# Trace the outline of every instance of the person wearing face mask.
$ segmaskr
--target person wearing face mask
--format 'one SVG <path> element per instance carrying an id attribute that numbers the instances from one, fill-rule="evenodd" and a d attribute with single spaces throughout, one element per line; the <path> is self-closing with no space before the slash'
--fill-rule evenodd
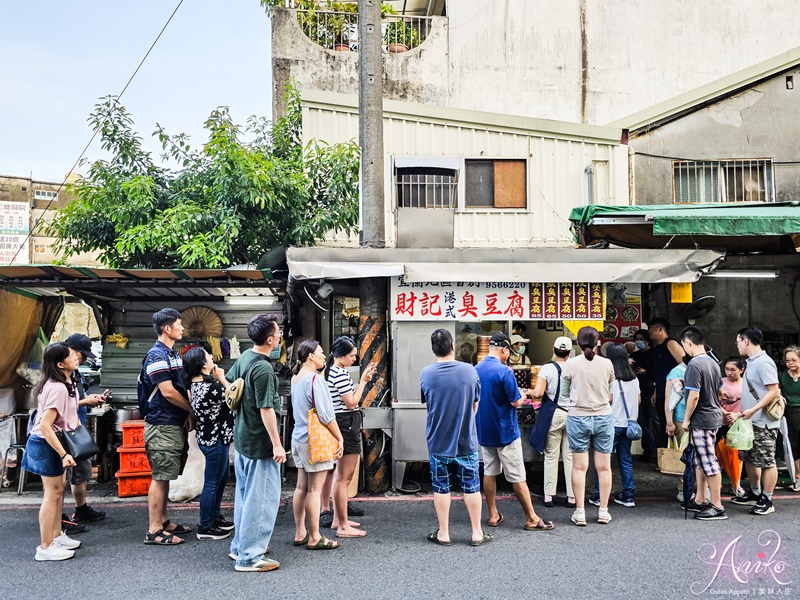
<path id="1" fill-rule="evenodd" d="M 639 381 L 641 395 L 643 399 L 640 408 L 638 422 L 642 428 L 643 436 L 641 441 L 643 452 L 643 459 L 649 462 L 657 463 L 657 453 L 655 437 L 653 430 L 653 418 L 654 408 L 651 400 L 655 392 L 655 384 L 653 376 L 653 354 L 649 332 L 645 329 L 638 329 L 634 335 L 634 352 L 630 355 L 631 365 Z"/>
<path id="2" fill-rule="evenodd" d="M 530 360 L 526 355 L 527 348 L 525 344 L 529 343 L 530 340 L 517 334 L 513 334 L 510 338 L 512 346 L 511 347 L 511 354 L 507 363 L 511 366 L 520 365 L 528 366 L 532 364 Z"/>

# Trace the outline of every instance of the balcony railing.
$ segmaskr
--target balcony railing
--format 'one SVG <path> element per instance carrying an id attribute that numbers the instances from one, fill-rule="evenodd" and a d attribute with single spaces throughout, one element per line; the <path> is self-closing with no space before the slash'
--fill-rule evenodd
<path id="1" fill-rule="evenodd" d="M 358 14 L 354 12 L 338 12 L 313 9 L 296 9 L 298 23 L 307 37 L 320 46 L 331 50 L 358 51 Z M 386 15 L 382 17 L 381 29 L 384 52 L 395 53 L 410 50 L 421 44 L 431 32 L 433 18 L 396 15 Z M 292 4 L 291 0 L 286 5 Z"/>

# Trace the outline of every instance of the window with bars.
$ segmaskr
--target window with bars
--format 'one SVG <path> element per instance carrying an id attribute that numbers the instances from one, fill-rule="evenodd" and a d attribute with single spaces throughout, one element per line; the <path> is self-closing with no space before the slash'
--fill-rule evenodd
<path id="1" fill-rule="evenodd" d="M 527 208 L 527 164 L 525 160 L 465 160 L 465 207 L 470 208 L 522 209 Z"/>
<path id="2" fill-rule="evenodd" d="M 775 198 L 772 159 L 748 160 L 700 161 L 673 161 L 673 196 L 675 204 L 692 203 L 745 202 L 774 202 Z"/>
<path id="3" fill-rule="evenodd" d="M 455 209 L 457 201 L 458 170 L 430 167 L 395 168 L 395 180 L 397 192 L 397 207 L 402 208 L 446 208 Z"/>

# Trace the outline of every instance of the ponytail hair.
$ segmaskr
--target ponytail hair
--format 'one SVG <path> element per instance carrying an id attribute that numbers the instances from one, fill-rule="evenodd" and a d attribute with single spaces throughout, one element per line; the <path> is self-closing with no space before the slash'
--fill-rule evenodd
<path id="1" fill-rule="evenodd" d="M 352 339 L 348 336 L 340 336 L 332 343 L 331 352 L 326 362 L 326 372 L 328 372 L 333 363 L 336 358 L 341 358 L 348 355 L 356 346 Z"/>
<path id="2" fill-rule="evenodd" d="M 595 328 L 586 326 L 580 329 L 577 336 L 577 340 L 579 347 L 583 350 L 583 354 L 586 359 L 590 361 L 594 359 L 599 338 L 599 333 Z"/>
<path id="3" fill-rule="evenodd" d="M 320 345 L 319 341 L 313 340 L 306 340 L 301 343 L 297 349 L 297 360 L 292 372 L 295 376 L 301 370 L 308 357 L 315 352 Z"/>

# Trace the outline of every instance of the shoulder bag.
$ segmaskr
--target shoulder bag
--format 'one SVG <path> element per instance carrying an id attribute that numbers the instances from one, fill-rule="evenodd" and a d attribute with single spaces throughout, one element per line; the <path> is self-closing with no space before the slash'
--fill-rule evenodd
<path id="1" fill-rule="evenodd" d="M 561 367 L 554 361 L 550 363 L 555 367 L 557 374 L 557 386 L 554 400 L 549 397 L 546 390 L 542 399 L 542 403 L 536 414 L 534 422 L 529 438 L 528 442 L 538 453 L 544 453 L 546 445 L 548 433 L 556 410 L 564 408 L 558 406 L 558 401 L 560 397 L 561 377 Z"/>
<path id="2" fill-rule="evenodd" d="M 76 462 L 82 461 L 92 457 L 100 452 L 99 448 L 86 427 L 80 424 L 73 430 L 63 430 L 56 433 L 65 451 L 72 456 Z"/>
<path id="3" fill-rule="evenodd" d="M 779 421 L 784 415 L 786 404 L 786 400 L 779 391 L 778 395 L 768 405 L 763 408 L 764 413 L 771 419 L 774 420 Z M 755 391 L 752 385 L 745 374 L 744 378 L 747 382 L 750 393 L 757 403 L 760 401 L 760 396 Z"/>
<path id="4" fill-rule="evenodd" d="M 245 368 L 241 376 L 231 383 L 225 391 L 224 396 L 225 403 L 232 412 L 236 410 L 240 404 L 244 393 L 245 381 L 245 377 L 253 365 L 258 361 L 266 358 L 265 356 L 258 353 L 256 355 Z"/>
<path id="5" fill-rule="evenodd" d="M 622 396 L 622 402 L 625 410 L 627 421 L 627 425 L 626 436 L 628 439 L 633 441 L 642 439 L 643 432 L 641 427 L 636 420 L 631 420 L 621 380 L 617 380 L 621 396 Z"/>
<path id="6" fill-rule="evenodd" d="M 315 464 L 334 461 L 334 456 L 338 448 L 338 440 L 328 428 L 327 426 L 321 423 L 315 406 L 314 387 L 315 379 L 317 376 L 315 373 L 312 377 L 311 388 L 311 402 L 312 406 L 307 413 L 308 429 L 309 463 Z"/>

